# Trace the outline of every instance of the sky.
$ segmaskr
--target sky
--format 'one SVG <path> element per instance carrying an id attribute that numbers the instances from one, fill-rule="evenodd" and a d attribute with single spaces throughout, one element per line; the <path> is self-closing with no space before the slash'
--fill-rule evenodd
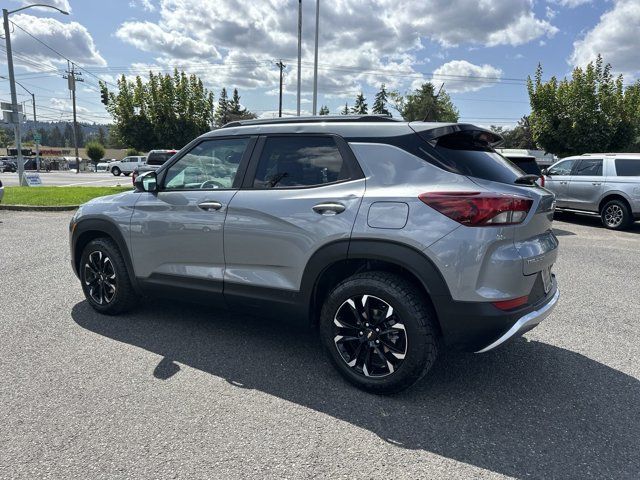
<path id="1" fill-rule="evenodd" d="M 637 49 L 640 26 L 640 0 L 320 0 L 318 106 L 327 105 L 332 113 L 338 113 L 346 102 L 353 106 L 355 96 L 363 91 L 370 108 L 380 84 L 404 94 L 430 80 L 439 88 L 442 83 L 460 112 L 460 121 L 482 125 L 513 126 L 521 116 L 530 112 L 525 81 L 541 62 L 545 78 L 569 76 L 573 67 L 585 65 L 600 53 L 616 72 L 624 75 L 626 84 L 640 77 L 640 54 Z M 199 75 L 217 97 L 222 87 L 239 89 L 242 105 L 262 117 L 277 115 L 279 71 L 275 64 L 281 58 L 285 64 L 284 113 L 293 115 L 296 109 L 298 0 L 38 0 L 69 11 L 69 17 L 50 9 L 31 8 L 11 15 L 11 36 L 17 80 L 36 96 L 39 120 L 70 120 L 71 104 L 64 75 L 69 60 L 77 65 L 85 81 L 78 85 L 78 115 L 81 122 L 109 123 L 110 118 L 100 102 L 98 79 L 104 79 L 112 89 L 119 75 L 148 75 L 148 71 L 171 72 L 174 67 Z M 303 0 L 302 114 L 311 112 L 316 1 Z M 3 0 L 2 7 L 12 10 L 34 2 L 23 0 Z M 0 42 L 0 75 L 7 76 L 5 42 Z M 8 80 L 0 77 L 0 100 L 10 101 Z M 18 86 L 20 102 L 32 97 Z"/>

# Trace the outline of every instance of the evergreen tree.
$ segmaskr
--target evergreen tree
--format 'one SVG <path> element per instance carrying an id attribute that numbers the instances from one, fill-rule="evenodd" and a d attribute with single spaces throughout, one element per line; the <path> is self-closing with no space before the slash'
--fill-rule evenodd
<path id="1" fill-rule="evenodd" d="M 348 104 L 349 103 L 345 102 L 345 106 L 343 110 L 341 111 L 341 115 L 349 115 L 349 109 Z"/>
<path id="2" fill-rule="evenodd" d="M 432 83 L 426 83 L 403 98 L 398 92 L 392 92 L 389 96 L 392 100 L 395 108 L 399 111 L 405 121 L 419 121 L 448 122 L 457 122 L 459 117 L 459 112 L 453 104 L 449 96 L 443 89 L 437 96 Z"/>
<path id="3" fill-rule="evenodd" d="M 386 106 L 388 101 L 388 93 L 386 89 L 384 82 L 381 86 L 380 90 L 376 93 L 372 111 L 373 114 L 386 115 L 390 115 L 390 113 Z"/>
<path id="4" fill-rule="evenodd" d="M 104 127 L 99 127 L 98 131 L 98 135 L 97 139 L 98 143 L 99 143 L 104 146 L 107 146 L 107 142 L 105 132 L 103 128 Z"/>
<path id="5" fill-rule="evenodd" d="M 319 113 L 319 115 L 323 116 L 325 115 L 329 115 L 330 112 L 328 107 L 325 105 L 323 105 L 320 110 Z"/>
<path id="6" fill-rule="evenodd" d="M 357 96 L 355 102 L 354 107 L 352 107 L 351 112 L 358 115 L 363 115 L 368 113 L 368 106 L 365 97 L 361 91 Z"/>
<path id="7" fill-rule="evenodd" d="M 242 114 L 242 110 L 240 102 L 240 96 L 239 96 L 237 88 L 234 88 L 232 98 L 230 102 L 229 103 L 229 110 L 230 114 L 235 115 L 237 115 Z"/>
<path id="8" fill-rule="evenodd" d="M 215 124 L 220 127 L 227 123 L 228 123 L 229 107 L 229 103 L 226 88 L 222 88 L 216 109 L 215 114 Z"/>

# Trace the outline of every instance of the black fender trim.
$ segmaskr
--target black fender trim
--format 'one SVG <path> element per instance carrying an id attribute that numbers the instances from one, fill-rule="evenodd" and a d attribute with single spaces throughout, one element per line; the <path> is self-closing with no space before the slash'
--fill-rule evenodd
<path id="1" fill-rule="evenodd" d="M 122 233 L 118 226 L 111 222 L 105 219 L 95 218 L 80 220 L 72 231 L 71 242 L 71 256 L 72 266 L 77 277 L 80 275 L 77 270 L 79 259 L 82 253 L 77 247 L 77 243 L 84 233 L 91 232 L 97 232 L 105 234 L 115 241 L 123 257 L 131 283 L 138 294 L 142 293 L 134 271 L 130 253 Z"/>

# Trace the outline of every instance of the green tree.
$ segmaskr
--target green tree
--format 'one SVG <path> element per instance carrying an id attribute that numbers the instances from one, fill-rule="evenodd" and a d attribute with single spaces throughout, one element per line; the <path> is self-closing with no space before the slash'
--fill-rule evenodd
<path id="1" fill-rule="evenodd" d="M 622 151 L 632 146 L 640 131 L 640 82 L 625 89 L 622 75 L 613 77 L 610 64 L 603 65 L 603 59 L 599 54 L 595 62 L 590 62 L 585 68 L 577 67 L 573 70 L 571 79 L 565 78 L 559 82 L 555 76 L 546 82 L 542 81 L 543 67 L 539 64 L 533 79 L 528 78 L 527 85 L 531 106 L 530 123 L 534 141 L 548 152 L 554 153 L 560 156 L 577 155 L 588 152 Z"/>
<path id="2" fill-rule="evenodd" d="M 500 148 L 525 149 L 537 149 L 537 145 L 533 139 L 533 135 L 530 127 L 529 116 L 523 116 L 518 122 L 518 123 L 513 129 L 509 129 L 499 126 L 490 126 L 491 130 L 501 135 L 504 139 L 503 145 L 502 143 Z"/>
<path id="3" fill-rule="evenodd" d="M 391 115 L 387 107 L 388 99 L 388 93 L 384 82 L 381 86 L 380 90 L 376 93 L 372 110 L 372 114 L 385 115 Z"/>
<path id="4" fill-rule="evenodd" d="M 87 155 L 91 160 L 93 164 L 97 164 L 105 155 L 105 149 L 103 145 L 97 142 L 88 142 L 85 147 Z"/>
<path id="5" fill-rule="evenodd" d="M 444 89 L 437 94 L 432 83 L 425 83 L 420 88 L 405 96 L 401 96 L 397 91 L 389 94 L 394 107 L 402 116 L 405 121 L 419 121 L 444 122 L 457 122 L 459 117 L 459 112 Z"/>
<path id="6" fill-rule="evenodd" d="M 366 99 L 361 91 L 356 97 L 355 103 L 351 110 L 353 114 L 363 115 L 368 113 L 368 106 L 366 102 Z"/>
<path id="7" fill-rule="evenodd" d="M 323 105 L 320 110 L 319 113 L 319 115 L 323 116 L 325 115 L 329 115 L 330 113 L 330 112 L 329 108 L 325 105 Z"/>
<path id="8" fill-rule="evenodd" d="M 104 130 L 103 127 L 99 127 L 98 130 L 97 141 L 102 145 L 106 146 L 107 144 L 106 135 Z"/>
<path id="9" fill-rule="evenodd" d="M 123 75 L 118 81 L 117 92 L 108 92 L 109 96 L 107 111 L 113 116 L 115 130 L 113 138 L 119 144 L 131 145 L 138 150 L 146 151 L 156 148 L 180 148 L 194 138 L 210 129 L 213 106 L 213 96 L 204 86 L 202 81 L 196 75 L 188 75 L 175 69 L 173 74 L 158 75 L 150 72 L 147 81 L 143 81 L 141 77 L 137 77 L 133 80 L 128 80 Z M 105 89 L 106 85 L 102 83 L 100 88 Z"/>
<path id="10" fill-rule="evenodd" d="M 241 105 L 240 101 L 240 97 L 237 88 L 234 89 L 231 101 L 229 101 L 228 106 L 229 106 L 228 111 L 228 121 L 235 121 L 256 118 L 256 115 L 249 111 Z"/>
<path id="11" fill-rule="evenodd" d="M 345 101 L 345 106 L 343 110 L 341 110 L 341 115 L 349 115 L 350 112 L 347 101 L 346 103 Z"/>
<path id="12" fill-rule="evenodd" d="M 129 148 L 126 152 L 126 156 L 140 156 L 140 152 L 137 149 L 133 148 Z"/>
<path id="13" fill-rule="evenodd" d="M 229 122 L 228 118 L 229 104 L 226 88 L 222 88 L 216 109 L 214 118 L 216 126 L 220 127 Z"/>

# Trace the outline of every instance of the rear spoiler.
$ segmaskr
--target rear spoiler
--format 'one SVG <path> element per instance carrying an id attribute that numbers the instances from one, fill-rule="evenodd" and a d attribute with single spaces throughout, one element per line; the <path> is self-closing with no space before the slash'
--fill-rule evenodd
<path id="1" fill-rule="evenodd" d="M 409 127 L 427 142 L 434 146 L 438 138 L 455 133 L 462 132 L 476 133 L 486 135 L 486 141 L 491 147 L 496 148 L 505 141 L 502 136 L 490 130 L 470 124 L 453 123 L 449 124 L 422 122 L 410 122 Z"/>

